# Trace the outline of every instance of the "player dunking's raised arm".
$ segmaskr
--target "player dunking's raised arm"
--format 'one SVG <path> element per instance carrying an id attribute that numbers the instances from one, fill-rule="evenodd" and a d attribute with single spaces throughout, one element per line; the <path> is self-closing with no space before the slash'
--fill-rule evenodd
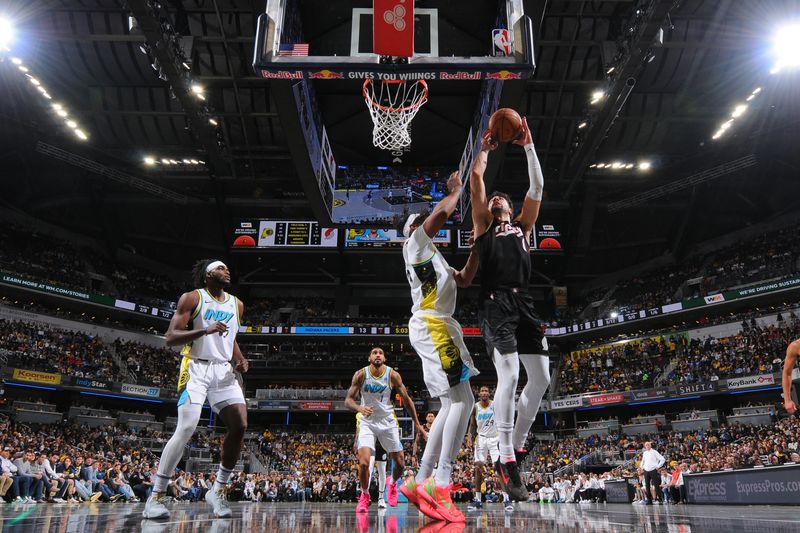
<path id="1" fill-rule="evenodd" d="M 483 136 L 481 150 L 474 163 L 470 177 L 470 185 L 475 244 L 481 267 L 480 325 L 488 350 L 492 357 L 498 376 L 498 382 L 494 397 L 495 417 L 499 440 L 500 458 L 497 464 L 511 498 L 518 501 L 527 500 L 527 491 L 521 479 L 514 450 L 523 451 L 527 434 L 536 416 L 543 395 L 549 384 L 549 360 L 545 352 L 547 348 L 540 321 L 534 310 L 532 296 L 527 292 L 531 269 L 529 244 L 531 232 L 537 219 L 542 199 L 544 180 L 527 123 L 523 118 L 521 135 L 514 143 L 522 146 L 526 153 L 530 183 L 520 214 L 512 221 L 513 205 L 507 193 L 495 192 L 487 199 L 483 177 L 490 152 L 497 146 L 488 130 Z M 529 379 L 517 403 L 517 422 L 514 426 L 514 397 L 519 377 L 519 361 L 524 364 Z"/>
<path id="2" fill-rule="evenodd" d="M 792 373 L 795 366 L 800 348 L 800 338 L 789 344 L 786 353 L 782 375 L 782 385 L 785 409 L 791 414 L 797 413 L 797 406 L 793 400 L 791 395 Z"/>

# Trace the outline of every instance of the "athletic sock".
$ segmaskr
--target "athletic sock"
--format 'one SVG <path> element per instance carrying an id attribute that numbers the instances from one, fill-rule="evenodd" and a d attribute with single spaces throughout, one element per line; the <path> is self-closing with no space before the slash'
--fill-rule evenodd
<path id="1" fill-rule="evenodd" d="M 507 463 L 515 460 L 514 449 L 512 441 L 512 434 L 514 423 L 515 404 L 514 400 L 519 376 L 519 357 L 516 352 L 502 354 L 495 348 L 493 354 L 493 362 L 498 376 L 497 386 L 494 397 L 494 410 L 495 422 L 498 434 L 500 458 L 500 463 Z"/>
<path id="2" fill-rule="evenodd" d="M 221 463 L 218 469 L 215 483 L 214 488 L 216 490 L 220 490 L 225 488 L 234 470 L 225 468 Z"/>
<path id="3" fill-rule="evenodd" d="M 481 491 L 476 491 L 475 494 L 474 501 L 479 502 L 483 501 L 482 500 L 482 495 Z"/>

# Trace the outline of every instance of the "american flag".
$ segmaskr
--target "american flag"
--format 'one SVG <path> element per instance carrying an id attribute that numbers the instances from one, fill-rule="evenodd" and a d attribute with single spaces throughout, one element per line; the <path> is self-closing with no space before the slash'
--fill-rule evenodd
<path id="1" fill-rule="evenodd" d="M 309 56 L 309 43 L 287 43 L 285 44 L 281 44 L 277 56 Z"/>

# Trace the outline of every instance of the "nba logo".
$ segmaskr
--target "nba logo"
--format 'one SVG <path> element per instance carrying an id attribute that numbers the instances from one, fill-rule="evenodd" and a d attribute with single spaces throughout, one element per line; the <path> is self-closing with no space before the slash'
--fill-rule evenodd
<path id="1" fill-rule="evenodd" d="M 494 29 L 492 32 L 493 52 L 493 56 L 497 57 L 502 56 L 510 56 L 512 52 L 512 45 L 510 33 L 508 29 Z"/>

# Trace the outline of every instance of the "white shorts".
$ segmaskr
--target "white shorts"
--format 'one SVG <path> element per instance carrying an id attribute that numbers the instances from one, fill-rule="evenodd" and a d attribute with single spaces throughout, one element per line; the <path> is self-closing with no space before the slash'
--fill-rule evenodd
<path id="1" fill-rule="evenodd" d="M 409 339 L 416 352 L 422 361 L 423 378 L 429 393 L 433 397 L 438 397 L 448 392 L 450 388 L 468 380 L 479 373 L 464 343 L 462 330 L 460 324 L 450 316 L 426 315 L 413 315 L 409 322 Z"/>
<path id="2" fill-rule="evenodd" d="M 357 448 L 369 448 L 374 451 L 375 449 L 376 439 L 387 453 L 394 453 L 402 451 L 403 447 L 400 439 L 399 426 L 397 420 L 394 416 L 385 417 L 381 419 L 371 420 L 371 417 L 363 417 L 359 412 L 356 416 L 357 422 Z"/>
<path id="3" fill-rule="evenodd" d="M 179 392 L 178 407 L 189 401 L 193 405 L 203 405 L 207 399 L 213 410 L 218 413 L 227 406 L 235 404 L 245 404 L 245 401 L 242 388 L 230 363 L 209 362 L 194 360 L 184 356 L 181 363 L 178 388 Z"/>
<path id="4" fill-rule="evenodd" d="M 490 455 L 492 464 L 496 463 L 500 458 L 499 445 L 499 441 L 498 437 L 486 437 L 478 436 L 475 441 L 474 446 L 474 462 L 486 462 L 487 455 Z"/>

